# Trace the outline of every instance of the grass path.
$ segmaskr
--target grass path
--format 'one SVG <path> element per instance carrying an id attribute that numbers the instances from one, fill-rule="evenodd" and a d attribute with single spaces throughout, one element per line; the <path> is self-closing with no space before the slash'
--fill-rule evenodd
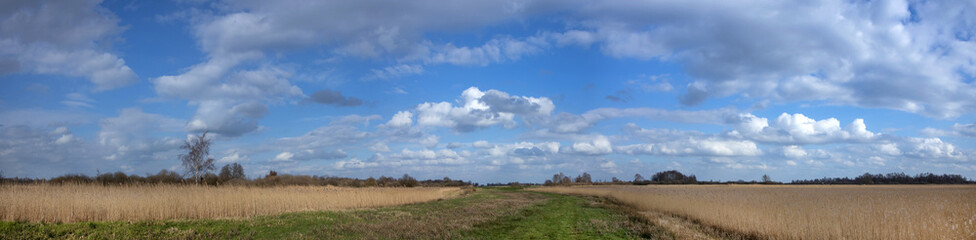
<path id="1" fill-rule="evenodd" d="M 661 236 L 668 238 L 660 229 L 636 222 L 625 213 L 615 210 L 613 204 L 597 198 L 531 192 L 508 188 L 481 189 L 470 195 L 458 198 L 403 206 L 358 210 L 306 212 L 238 219 L 208 220 L 180 220 L 125 222 L 87 222 L 60 224 L 50 223 L 0 222 L 0 239 L 284 239 L 635 239 Z"/>

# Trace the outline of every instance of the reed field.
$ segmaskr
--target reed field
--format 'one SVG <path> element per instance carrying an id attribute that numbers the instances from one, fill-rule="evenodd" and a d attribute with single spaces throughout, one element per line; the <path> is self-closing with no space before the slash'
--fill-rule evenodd
<path id="1" fill-rule="evenodd" d="M 399 205 L 454 197 L 462 194 L 463 190 L 456 187 L 434 188 L 352 188 L 321 186 L 293 186 L 271 187 L 169 185 L 130 185 L 108 186 L 91 184 L 69 185 L 40 185 L 0 185 L 0 221 L 54 222 L 105 221 L 123 220 L 128 221 L 174 219 L 211 219 L 236 218 L 302 211 L 334 210 Z"/>
<path id="2" fill-rule="evenodd" d="M 654 186 L 602 186 L 548 187 L 532 189 L 535 191 L 608 197 L 642 210 L 670 214 L 696 220 L 702 224 L 743 234 L 775 239 L 976 239 L 976 185 L 897 185 L 875 186 L 807 186 L 757 185 L 658 185 Z"/>

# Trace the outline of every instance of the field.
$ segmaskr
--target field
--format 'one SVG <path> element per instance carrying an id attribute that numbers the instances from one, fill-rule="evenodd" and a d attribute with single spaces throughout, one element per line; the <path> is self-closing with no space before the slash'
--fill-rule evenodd
<path id="1" fill-rule="evenodd" d="M 517 188 L 351 188 L 299 186 L 279 187 L 213 187 L 170 185 L 151 186 L 55 185 L 2 185 L 0 191 L 0 239 L 301 239 L 976 239 L 976 185 L 861 186 L 714 185 L 590 186 Z"/>
<path id="2" fill-rule="evenodd" d="M 398 206 L 334 211 L 310 211 L 232 219 L 117 221 L 78 222 L 72 223 L 0 222 L 0 239 L 639 239 L 643 238 L 674 239 L 663 230 L 640 222 L 620 210 L 621 206 L 601 198 L 573 196 L 525 191 L 514 188 L 480 188 L 475 192 L 450 199 Z"/>
<path id="3" fill-rule="evenodd" d="M 303 211 L 332 210 L 399 205 L 455 197 L 462 193 L 461 188 L 347 188 L 315 186 L 259 187 L 220 187 L 172 185 L 135 185 L 107 186 L 92 184 L 77 185 L 0 185 L 0 221 L 52 222 L 109 221 L 124 220 L 128 221 L 174 219 L 210 219 L 235 218 Z"/>
<path id="4" fill-rule="evenodd" d="M 672 186 L 591 186 L 538 188 L 534 191 L 607 197 L 651 213 L 664 213 L 692 220 L 701 224 L 735 232 L 745 236 L 779 239 L 976 239 L 976 186 L 954 185 L 847 186 L 707 185 L 676 185 Z M 657 224 L 667 227 L 668 223 L 658 221 Z"/>

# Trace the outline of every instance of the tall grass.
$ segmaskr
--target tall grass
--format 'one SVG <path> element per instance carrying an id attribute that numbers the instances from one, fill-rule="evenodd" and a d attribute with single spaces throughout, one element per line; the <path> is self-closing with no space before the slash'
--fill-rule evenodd
<path id="1" fill-rule="evenodd" d="M 0 221 L 63 222 L 119 220 L 199 219 L 232 218 L 300 211 L 329 210 L 385 206 L 422 202 L 455 196 L 461 194 L 461 188 L 349 188 L 318 186 L 256 187 L 229 186 L 223 187 L 180 185 L 134 185 L 108 186 L 88 184 L 72 185 L 0 185 Z"/>
<path id="2" fill-rule="evenodd" d="M 571 194 L 593 195 L 610 197 L 643 210 L 662 212 L 687 217 L 709 225 L 746 234 L 763 236 L 775 239 L 976 239 L 976 186 L 953 185 L 849 186 L 761 186 L 751 185 L 693 186 L 683 185 L 679 186 L 595 186 L 539 188 L 535 191 Z"/>

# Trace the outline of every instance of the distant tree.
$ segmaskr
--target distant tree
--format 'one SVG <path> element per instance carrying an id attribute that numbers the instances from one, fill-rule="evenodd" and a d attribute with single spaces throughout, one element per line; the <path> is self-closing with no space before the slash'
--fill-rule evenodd
<path id="1" fill-rule="evenodd" d="M 230 163 L 232 164 L 227 164 L 222 167 L 218 176 L 221 181 L 227 181 L 235 179 L 245 179 L 246 177 L 244 173 L 243 167 L 238 163 Z"/>
<path id="2" fill-rule="evenodd" d="M 186 170 L 188 175 L 192 175 L 197 185 L 198 185 L 206 173 L 208 173 L 214 169 L 214 159 L 209 156 L 210 147 L 212 143 L 212 139 L 208 139 L 206 135 L 209 132 L 205 132 L 201 135 L 195 136 L 188 140 L 180 148 L 188 152 L 179 155 L 183 166 Z"/>
<path id="3" fill-rule="evenodd" d="M 693 175 L 687 176 L 675 170 L 666 171 L 655 173 L 652 177 L 652 181 L 654 182 L 666 184 L 692 184 L 697 183 L 697 178 Z"/>
<path id="4" fill-rule="evenodd" d="M 585 172 L 575 178 L 574 181 L 576 183 L 586 183 L 584 184 L 592 183 L 591 175 Z"/>
<path id="5" fill-rule="evenodd" d="M 569 176 L 567 176 L 561 172 L 559 173 L 554 175 L 552 180 L 553 184 L 563 185 L 567 185 L 572 183 L 572 181 Z"/>
<path id="6" fill-rule="evenodd" d="M 645 181 L 644 177 L 638 173 L 639 174 L 635 174 L 633 183 L 643 182 Z"/>
<path id="7" fill-rule="evenodd" d="M 162 169 L 157 174 L 153 175 L 147 175 L 146 180 L 149 183 L 153 183 L 157 184 L 164 183 L 172 184 L 181 183 L 183 180 L 182 176 L 178 173 L 173 171 L 165 170 L 167 169 Z"/>
<path id="8" fill-rule="evenodd" d="M 278 175 L 276 171 L 272 170 L 270 170 L 268 174 L 264 177 L 267 178 L 272 177 L 276 177 Z"/>
<path id="9" fill-rule="evenodd" d="M 375 178 L 371 177 L 370 177 L 366 179 L 364 185 L 367 187 L 373 187 L 377 186 L 377 182 Z"/>
<path id="10" fill-rule="evenodd" d="M 554 185 L 552 180 L 545 180 L 544 185 L 546 186 L 550 186 Z"/>
<path id="11" fill-rule="evenodd" d="M 769 176 L 765 174 L 762 177 L 762 182 L 765 183 L 771 183 L 773 182 Z"/>
<path id="12" fill-rule="evenodd" d="M 612 177 L 611 182 L 616 183 L 622 182 L 616 177 Z"/>
<path id="13" fill-rule="evenodd" d="M 418 185 L 419 185 L 419 181 L 412 177 L 407 174 L 404 174 L 399 180 L 399 184 L 400 186 L 409 187 L 414 187 Z"/>
<path id="14" fill-rule="evenodd" d="M 854 180 L 860 184 L 874 184 L 873 177 L 870 173 L 866 173 L 856 178 Z"/>

